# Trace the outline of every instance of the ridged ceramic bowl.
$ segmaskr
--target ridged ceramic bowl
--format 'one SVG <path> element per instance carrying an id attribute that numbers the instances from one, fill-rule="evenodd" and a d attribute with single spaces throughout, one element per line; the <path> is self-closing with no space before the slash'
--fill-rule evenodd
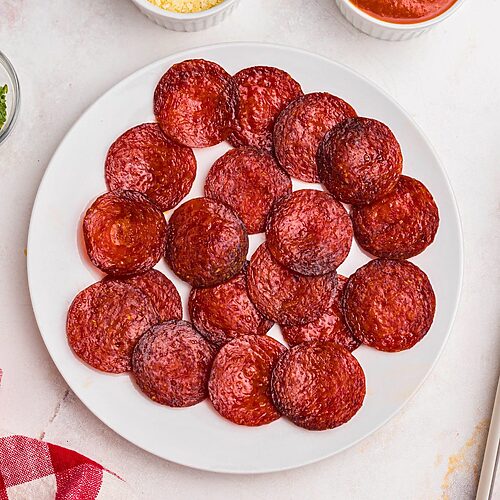
<path id="1" fill-rule="evenodd" d="M 204 30 L 220 23 L 234 10 L 241 0 L 225 0 L 218 5 L 207 10 L 195 13 L 178 13 L 165 10 L 158 7 L 146 0 L 131 0 L 144 15 L 157 24 L 167 29 L 182 32 L 191 32 Z"/>
<path id="2" fill-rule="evenodd" d="M 465 0 L 458 0 L 447 10 L 440 15 L 430 20 L 418 23 L 408 24 L 403 24 L 386 22 L 371 16 L 357 7 L 349 0 L 335 0 L 343 16 L 357 29 L 370 36 L 384 40 L 393 41 L 400 41 L 414 38 L 428 31 L 433 27 L 446 19 L 459 9 Z"/>

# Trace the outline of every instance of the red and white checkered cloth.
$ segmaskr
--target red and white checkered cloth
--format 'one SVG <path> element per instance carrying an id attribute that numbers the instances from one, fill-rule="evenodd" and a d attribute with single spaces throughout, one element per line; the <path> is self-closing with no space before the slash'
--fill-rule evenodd
<path id="1" fill-rule="evenodd" d="M 0 437 L 0 500 L 47 500 L 51 499 L 64 500 L 123 499 L 132 497 L 130 490 L 122 479 L 92 460 L 72 450 L 32 438 L 18 435 Z M 0 369 L 0 382 L 2 373 Z"/>

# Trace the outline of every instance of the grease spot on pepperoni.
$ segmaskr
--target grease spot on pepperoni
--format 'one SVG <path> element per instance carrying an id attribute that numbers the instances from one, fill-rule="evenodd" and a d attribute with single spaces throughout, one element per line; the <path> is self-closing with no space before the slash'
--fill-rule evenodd
<path id="1" fill-rule="evenodd" d="M 383 259 L 376 259 L 363 266 L 350 277 L 344 293 L 344 310 L 346 321 L 353 335 L 363 343 L 382 351 L 395 352 L 411 348 L 425 336 L 432 324 L 435 311 L 435 296 L 427 275 L 415 265 L 407 261 Z"/>
<path id="2" fill-rule="evenodd" d="M 133 190 L 143 193 L 160 208 L 163 212 L 173 208 L 189 193 L 196 175 L 196 159 L 191 149 L 174 143 L 167 138 L 156 123 L 147 123 L 131 128 L 123 134 L 113 143 L 108 152 L 105 165 L 105 176 L 107 185 L 110 190 L 120 189 Z"/>
<path id="3" fill-rule="evenodd" d="M 269 337 L 245 336 L 234 340 L 225 345 L 216 356 L 209 381 L 209 395 L 215 409 L 225 418 L 239 425 L 254 426 L 264 425 L 276 420 L 280 417 L 271 399 L 270 383 L 272 370 L 282 353 L 286 351 L 285 347 L 277 341 Z"/>
<path id="4" fill-rule="evenodd" d="M 364 400 L 366 389 L 364 372 L 355 357 L 347 350 L 334 342 L 306 342 L 292 348 L 282 356 L 275 367 L 272 377 L 272 392 L 273 400 L 279 412 L 297 425 L 309 430 L 325 430 L 337 427 L 349 421 L 360 409 Z"/>
<path id="5" fill-rule="evenodd" d="M 124 276 L 144 272 L 150 269 L 159 261 L 165 250 L 167 227 L 163 213 L 142 194 L 134 191 L 116 190 L 98 197 L 87 211 L 83 221 L 83 234 L 88 255 L 92 263 L 102 271 L 113 276 Z"/>
<path id="6" fill-rule="evenodd" d="M 140 340 L 134 350 L 132 362 L 134 376 L 138 386 L 148 397 L 158 403 L 172 407 L 187 407 L 197 404 L 206 398 L 208 380 L 213 359 L 215 355 L 215 349 L 186 321 L 170 321 L 151 328 Z"/>

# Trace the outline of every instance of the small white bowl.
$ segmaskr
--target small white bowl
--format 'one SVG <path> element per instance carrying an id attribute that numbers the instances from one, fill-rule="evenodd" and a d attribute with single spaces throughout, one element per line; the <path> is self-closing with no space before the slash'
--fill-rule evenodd
<path id="1" fill-rule="evenodd" d="M 343 16 L 357 29 L 373 37 L 390 41 L 400 41 L 414 38 L 428 31 L 434 26 L 447 18 L 460 8 L 465 0 L 458 0 L 447 10 L 440 15 L 430 20 L 418 23 L 408 24 L 403 24 L 386 22 L 371 16 L 357 7 L 349 0 L 335 0 Z"/>
<path id="2" fill-rule="evenodd" d="M 144 15 L 159 25 L 170 30 L 184 32 L 190 32 L 203 30 L 220 23 L 235 9 L 240 0 L 225 0 L 218 5 L 207 10 L 195 13 L 178 13 L 159 8 L 147 0 L 131 0 Z"/>

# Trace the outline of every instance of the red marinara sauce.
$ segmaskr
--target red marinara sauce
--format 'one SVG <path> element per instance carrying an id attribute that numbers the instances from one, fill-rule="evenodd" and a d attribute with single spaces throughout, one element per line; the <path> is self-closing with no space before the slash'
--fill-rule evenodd
<path id="1" fill-rule="evenodd" d="M 410 24 L 423 22 L 434 18 L 442 14 L 454 5 L 457 0 L 350 0 L 354 5 L 371 16 L 386 22 L 401 24 Z"/>

